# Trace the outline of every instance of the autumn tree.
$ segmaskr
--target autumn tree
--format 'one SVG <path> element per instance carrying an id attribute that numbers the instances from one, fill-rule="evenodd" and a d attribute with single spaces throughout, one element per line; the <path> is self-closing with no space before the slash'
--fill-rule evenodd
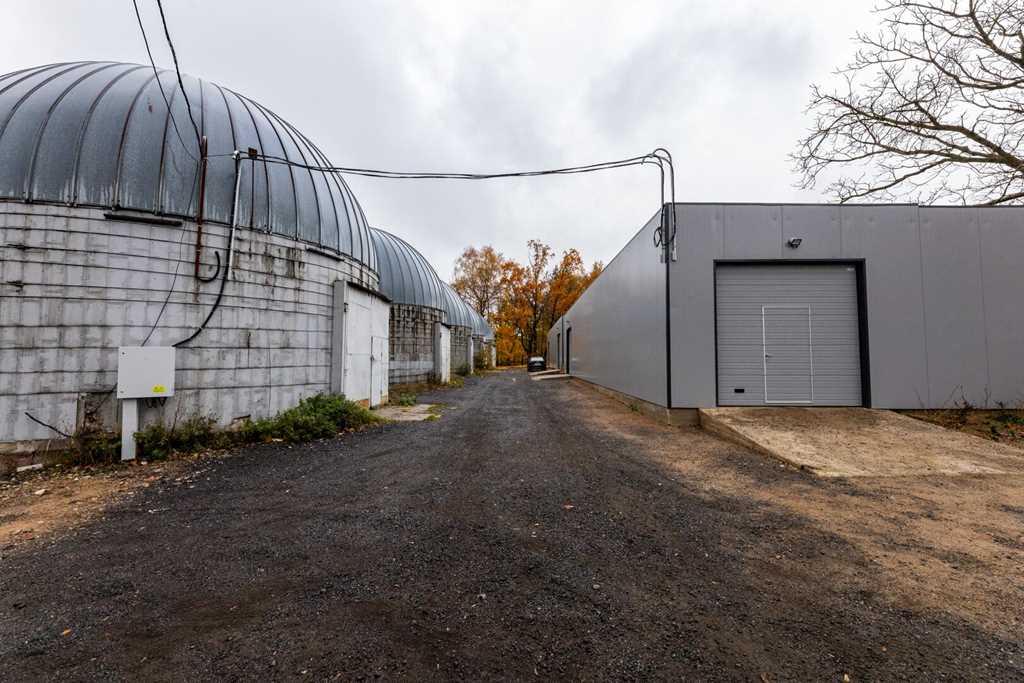
<path id="1" fill-rule="evenodd" d="M 852 62 L 838 72 L 842 86 L 832 89 L 813 85 L 809 109 L 815 122 L 794 156 L 804 188 L 827 181 L 827 191 L 843 202 L 872 198 L 889 200 L 903 198 L 925 203 L 941 201 L 990 204 L 1020 203 L 1024 197 L 1024 158 L 1019 144 L 1024 136 L 1024 4 L 1019 0 L 884 0 L 878 7 L 882 25 L 877 34 L 857 34 L 859 48 Z"/>
<path id="2" fill-rule="evenodd" d="M 576 249 L 570 249 L 563 253 L 562 258 L 549 275 L 546 307 L 544 336 L 559 318 L 567 312 L 569 308 L 589 285 L 603 271 L 603 264 L 595 262 L 589 272 L 585 269 L 582 257 Z"/>
<path id="3" fill-rule="evenodd" d="M 467 247 L 457 259 L 452 287 L 482 316 L 488 317 L 496 310 L 501 294 L 504 257 L 490 246 L 486 246 L 479 248 Z"/>
<path id="4" fill-rule="evenodd" d="M 529 240 L 525 264 L 504 258 L 491 247 L 467 248 L 457 262 L 456 273 L 463 278 L 455 288 L 490 321 L 495 329 L 499 363 L 522 363 L 529 355 L 544 354 L 548 330 L 571 306 L 602 269 L 602 264 L 596 263 L 587 271 L 579 251 L 572 249 L 565 251 L 556 263 L 556 253 L 547 245 L 537 240 Z M 496 284 L 493 279 L 493 264 L 496 257 L 499 273 Z M 482 297 L 481 292 L 496 292 L 492 298 Z"/>
<path id="5" fill-rule="evenodd" d="M 528 257 L 525 265 L 510 261 L 505 262 L 503 282 L 503 295 L 499 312 L 499 318 L 510 326 L 526 355 L 538 353 L 538 342 L 548 297 L 549 285 L 546 277 L 549 263 L 553 254 L 551 248 L 537 240 L 529 240 L 528 245 Z"/>

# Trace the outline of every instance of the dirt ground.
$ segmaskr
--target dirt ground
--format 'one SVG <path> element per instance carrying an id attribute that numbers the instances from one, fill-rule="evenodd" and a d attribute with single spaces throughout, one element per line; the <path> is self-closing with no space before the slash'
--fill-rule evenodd
<path id="1" fill-rule="evenodd" d="M 843 477 L 877 476 L 888 477 L 979 474 L 992 475 L 1024 475 L 1024 450 L 886 410 L 846 407 L 805 407 L 751 406 L 700 409 L 703 429 L 820 476 Z"/>
<path id="2" fill-rule="evenodd" d="M 52 467 L 39 471 L 31 471 L 6 479 L 0 479 L 0 558 L 17 544 L 38 538 L 50 538 L 68 531 L 94 519 L 109 507 L 159 482 L 169 479 L 187 482 L 194 475 L 190 470 L 198 457 L 187 457 L 168 462 L 138 462 L 128 465 L 81 467 Z"/>
<path id="3" fill-rule="evenodd" d="M 0 564 L 0 660 L 9 679 L 353 678 L 478 679 L 508 678 L 786 680 L 970 679 L 1021 680 L 1024 675 L 1024 581 L 1024 481 L 1022 477 L 969 475 L 890 479 L 819 479 L 701 432 L 662 426 L 593 391 L 570 382 L 530 382 L 521 371 L 468 380 L 464 390 L 444 393 L 445 411 L 439 420 L 397 424 L 303 446 L 268 445 L 189 465 L 187 485 L 164 476 L 60 536 L 45 535 L 5 548 Z"/>
<path id="4" fill-rule="evenodd" d="M 1024 409 L 990 409 L 957 408 L 944 410 L 916 410 L 900 411 L 908 416 L 944 427 L 1024 449 Z"/>

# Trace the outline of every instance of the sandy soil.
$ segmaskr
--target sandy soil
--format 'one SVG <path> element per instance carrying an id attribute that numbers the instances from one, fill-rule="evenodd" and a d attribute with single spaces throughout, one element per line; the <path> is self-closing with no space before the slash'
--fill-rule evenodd
<path id="1" fill-rule="evenodd" d="M 704 429 L 821 476 L 837 477 L 990 474 L 995 475 L 1024 474 L 1024 451 L 961 431 L 954 431 L 892 411 L 858 408 L 761 406 L 701 409 L 701 423 Z"/>
<path id="2" fill-rule="evenodd" d="M 699 478 L 711 490 L 745 497 L 762 505 L 781 506 L 852 543 L 881 573 L 874 581 L 877 590 L 894 609 L 937 610 L 952 613 L 1003 637 L 1020 641 L 1024 623 L 1024 474 L 879 477 L 821 480 L 702 432 L 699 428 L 679 429 L 658 424 L 607 398 L 586 396 L 594 391 L 575 382 L 569 389 L 586 411 L 591 424 L 632 441 L 646 449 L 661 464 L 689 478 Z M 828 562 L 824 557 L 810 566 L 798 558 L 782 556 L 764 559 L 782 571 L 799 573 L 809 571 L 840 575 L 858 573 L 857 568 Z M 764 477 L 762 468 L 753 469 L 729 466 L 741 458 L 759 460 L 781 471 L 780 476 Z"/>

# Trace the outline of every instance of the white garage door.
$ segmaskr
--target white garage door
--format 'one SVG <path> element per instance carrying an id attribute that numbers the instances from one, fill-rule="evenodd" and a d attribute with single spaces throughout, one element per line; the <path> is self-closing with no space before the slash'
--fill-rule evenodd
<path id="1" fill-rule="evenodd" d="M 719 405 L 862 405 L 856 269 L 846 264 L 806 265 L 721 265 L 716 268 L 716 290 L 718 394 Z"/>

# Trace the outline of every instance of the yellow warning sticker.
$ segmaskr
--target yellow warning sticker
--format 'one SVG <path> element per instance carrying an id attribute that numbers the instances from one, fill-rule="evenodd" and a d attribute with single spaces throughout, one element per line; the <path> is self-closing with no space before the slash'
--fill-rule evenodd
<path id="1" fill-rule="evenodd" d="M 166 393 L 166 387 L 161 384 L 157 384 L 152 387 L 152 393 L 159 394 Z"/>

